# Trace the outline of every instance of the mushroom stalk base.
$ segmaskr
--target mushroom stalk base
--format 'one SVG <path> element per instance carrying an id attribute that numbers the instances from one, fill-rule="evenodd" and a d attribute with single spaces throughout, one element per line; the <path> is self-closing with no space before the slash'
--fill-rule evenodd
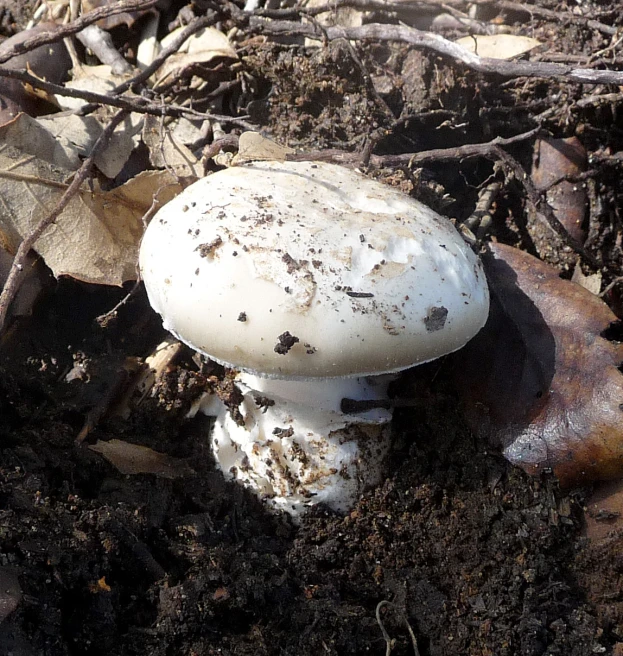
<path id="1" fill-rule="evenodd" d="M 370 399 L 387 399 L 386 390 L 388 377 L 339 379 L 327 379 L 319 381 L 289 381 L 261 378 L 241 373 L 237 382 L 243 394 L 240 411 L 244 420 L 243 426 L 237 424 L 224 406 L 215 418 L 212 444 L 216 462 L 226 475 L 241 482 L 276 509 L 284 510 L 296 518 L 311 506 L 322 503 L 335 510 L 343 512 L 351 508 L 365 488 L 375 485 L 381 480 L 385 458 L 389 449 L 391 412 L 380 407 L 362 414 L 344 414 L 339 410 L 341 398 Z"/>

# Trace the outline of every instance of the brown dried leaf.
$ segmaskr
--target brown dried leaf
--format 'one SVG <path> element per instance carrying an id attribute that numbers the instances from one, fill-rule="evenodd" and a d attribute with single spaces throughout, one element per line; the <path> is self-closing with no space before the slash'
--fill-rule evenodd
<path id="1" fill-rule="evenodd" d="M 491 244 L 491 254 L 484 258 L 492 296 L 491 313 L 485 329 L 456 356 L 457 383 L 468 421 L 475 432 L 502 446 L 506 457 L 532 474 L 551 468 L 563 484 L 569 486 L 585 481 L 616 478 L 623 474 L 623 377 L 618 367 L 623 360 L 623 344 L 607 340 L 602 334 L 618 319 L 601 300 L 580 286 L 561 279 L 555 269 L 524 252 L 499 244 Z"/>
<path id="2" fill-rule="evenodd" d="M 93 445 L 89 445 L 90 449 L 100 454 L 124 475 L 147 474 L 154 474 L 164 478 L 173 479 L 193 475 L 194 471 L 185 461 L 153 450 L 147 447 L 133 444 L 120 440 L 115 439 L 108 441 L 98 441 Z"/>
<path id="3" fill-rule="evenodd" d="M 179 183 L 167 171 L 143 173 L 119 187 L 107 192 L 85 185 L 72 200 L 56 222 L 48 228 L 36 243 L 35 248 L 56 276 L 65 275 L 96 284 L 121 285 L 124 281 L 135 279 L 138 248 L 143 229 L 142 217 L 151 205 L 154 194 L 163 204 L 181 190 Z M 52 209 L 66 188 L 65 178 L 69 172 L 6 145 L 0 153 L 0 229 L 15 247 Z"/>

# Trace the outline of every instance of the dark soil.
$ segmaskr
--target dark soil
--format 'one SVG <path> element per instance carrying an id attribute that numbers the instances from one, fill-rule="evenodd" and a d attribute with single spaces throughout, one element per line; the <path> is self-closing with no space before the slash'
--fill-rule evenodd
<path id="1" fill-rule="evenodd" d="M 473 436 L 464 425 L 451 381 L 451 358 L 407 372 L 393 393 L 415 405 L 396 412 L 391 472 L 380 488 L 370 491 L 346 518 L 317 509 L 296 528 L 286 516 L 276 516 L 239 486 L 226 482 L 210 460 L 208 420 L 183 418 L 190 404 L 206 386 L 206 367 L 185 350 L 148 399 L 126 419 L 101 411 L 131 377 L 131 361 L 147 356 L 165 335 L 141 290 L 104 326 L 95 321 L 126 294 L 62 279 L 47 289 L 30 318 L 15 319 L 0 348 L 0 613 L 0 654 L 17 656 L 258 655 L 385 654 L 387 632 L 394 655 L 413 654 L 412 631 L 421 656 L 581 656 L 623 653 L 623 559 L 619 534 L 594 543 L 582 538 L 584 502 L 591 490 L 561 491 L 553 478 L 530 479 Z M 578 98 L 605 90 L 540 80 L 504 80 L 484 77 L 436 56 L 397 45 L 354 45 L 335 42 L 321 49 L 265 43 L 256 38 L 243 43 L 242 74 L 246 83 L 225 94 L 222 111 L 245 112 L 271 137 L 303 151 L 335 148 L 355 152 L 378 127 L 388 129 L 374 152 L 395 153 L 480 142 L 529 130 L 539 120 L 556 137 L 578 135 L 589 153 L 615 153 L 623 146 L 623 125 L 615 104 L 576 105 Z M 374 173 L 456 219 L 465 219 L 473 210 L 480 186 L 498 172 L 489 161 L 477 159 L 413 170 L 384 170 Z M 621 274 L 620 165 L 595 158 L 588 181 L 591 191 L 591 249 L 603 259 L 606 282 Z M 495 211 L 494 236 L 540 254 L 567 271 L 571 249 L 547 231 L 524 220 L 525 199 L 518 181 L 506 178 Z M 571 20 L 547 21 L 508 10 L 505 20 L 570 60 L 608 48 L 611 37 Z M 197 475 L 171 479 L 150 475 L 122 475 L 87 445 L 117 438 L 190 462 Z M 2 25 L 22 27 L 30 3 L 4 3 Z M 595 13 L 604 24 L 617 25 L 621 8 L 596 2 Z M 533 148 L 530 142 L 513 147 L 512 154 L 529 169 Z M 398 116 L 406 107 L 413 117 L 392 130 L 388 115 Z M 88 418 L 94 425 L 83 445 L 74 442 Z M 622 67 L 617 49 L 607 53 L 609 67 Z M 567 5 L 542 4 L 573 16 Z"/>

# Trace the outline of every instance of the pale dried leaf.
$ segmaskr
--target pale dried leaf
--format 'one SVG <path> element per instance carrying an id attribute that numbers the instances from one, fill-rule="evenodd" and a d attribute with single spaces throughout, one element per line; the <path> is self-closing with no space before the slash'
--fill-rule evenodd
<path id="1" fill-rule="evenodd" d="M 23 113 L 0 127 L 0 142 L 18 149 L 24 153 L 33 155 L 57 167 L 71 171 L 77 170 L 81 163 L 81 159 L 87 156 L 104 128 L 95 117 L 61 113 L 35 119 Z M 104 150 L 95 157 L 95 165 L 108 177 L 113 178 L 120 172 L 134 147 L 132 135 L 134 128 L 128 120 L 118 127 Z"/>
<path id="2" fill-rule="evenodd" d="M 71 201 L 56 223 L 48 228 L 35 245 L 35 249 L 43 258 L 55 276 L 66 275 L 91 283 L 117 285 L 135 278 L 138 247 L 143 228 L 142 217 L 151 204 L 155 193 L 163 204 L 181 190 L 178 183 L 167 171 L 159 172 L 145 172 L 114 190 L 105 192 L 85 186 Z M 18 244 L 51 211 L 66 188 L 65 179 L 68 172 L 5 145 L 0 151 L 0 227 L 12 244 Z"/>
<path id="3" fill-rule="evenodd" d="M 194 64 L 205 64 L 218 57 L 237 59 L 238 57 L 234 49 L 226 35 L 214 28 L 209 27 L 199 31 L 188 38 L 176 53 L 169 57 L 153 78 L 154 84 L 159 84 L 171 77 L 177 77 L 185 69 Z M 165 47 L 174 40 L 183 28 L 177 28 L 161 41 L 161 49 Z"/>
<path id="4" fill-rule="evenodd" d="M 83 158 L 87 157 L 96 141 L 103 131 L 104 127 L 94 115 L 80 116 L 75 114 L 59 113 L 37 119 L 39 123 L 45 127 L 65 150 L 71 153 L 75 153 Z M 130 117 L 118 126 L 104 149 L 95 156 L 95 164 L 102 173 L 113 180 L 123 168 L 135 146 L 134 136 L 138 128 Z"/>
<path id="5" fill-rule="evenodd" d="M 198 178 L 201 174 L 201 165 L 193 153 L 183 144 L 178 141 L 170 129 L 164 125 L 159 117 L 145 116 L 143 131 L 143 141 L 148 148 L 152 166 L 159 168 L 165 168 L 176 175 L 183 177 L 193 176 Z"/>
<path id="6" fill-rule="evenodd" d="M 151 474 L 164 478 L 172 479 L 190 476 L 194 474 L 192 468 L 183 460 L 166 455 L 146 447 L 129 443 L 121 440 L 114 439 L 109 441 L 98 441 L 93 445 L 89 445 L 89 449 L 100 454 L 118 470 L 124 475 Z"/>
<path id="7" fill-rule="evenodd" d="M 238 154 L 232 159 L 232 165 L 237 165 L 252 161 L 284 161 L 287 155 L 296 152 L 291 148 L 284 146 L 262 136 L 259 132 L 248 131 L 241 134 L 239 140 L 239 147 Z"/>
<path id="8" fill-rule="evenodd" d="M 534 38 L 510 34 L 495 34 L 493 35 L 472 35 L 460 38 L 455 42 L 467 50 L 480 56 L 508 60 L 529 52 L 542 44 Z"/>
<path id="9" fill-rule="evenodd" d="M 14 147 L 26 154 L 33 155 L 56 166 L 70 171 L 77 170 L 81 163 L 77 149 L 66 140 L 52 133 L 37 120 L 24 113 L 20 113 L 15 118 L 0 126 L 0 143 Z"/>
<path id="10" fill-rule="evenodd" d="M 160 13 L 156 12 L 148 16 L 143 25 L 140 36 L 140 41 L 137 50 L 136 60 L 139 68 L 143 70 L 151 65 L 158 53 L 159 49 L 157 38 L 157 34 L 160 21 Z"/>
<path id="11" fill-rule="evenodd" d="M 113 73 L 109 65 L 99 65 L 97 66 L 82 66 L 78 69 L 74 69 L 74 75 L 73 79 L 65 84 L 66 87 L 79 90 L 88 91 L 101 94 L 108 94 L 118 85 L 126 81 L 130 77 L 127 75 L 117 75 Z M 65 109 L 76 110 L 87 104 L 87 101 L 81 99 L 64 96 L 59 96 L 55 98 L 59 106 Z M 123 95 L 136 95 L 127 92 Z"/>
<path id="12" fill-rule="evenodd" d="M 184 117 L 180 117 L 179 119 L 176 119 L 170 127 L 175 140 L 186 145 L 192 144 L 197 141 L 203 136 L 202 131 L 201 121 L 196 121 L 194 122 Z"/>

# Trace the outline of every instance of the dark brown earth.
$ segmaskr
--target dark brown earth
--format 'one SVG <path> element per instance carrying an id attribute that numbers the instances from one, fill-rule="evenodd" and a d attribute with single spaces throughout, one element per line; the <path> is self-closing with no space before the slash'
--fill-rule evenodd
<path id="1" fill-rule="evenodd" d="M 0 352 L 0 592 L 0 654 L 62 656 L 85 654 L 116 656 L 380 654 L 386 653 L 385 629 L 396 655 L 414 654 L 410 630 L 422 656 L 512 656 L 623 654 L 623 559 L 620 533 L 590 543 L 583 536 L 583 510 L 591 489 L 561 491 L 553 478 L 530 479 L 472 436 L 463 423 L 451 379 L 451 358 L 407 372 L 393 393 L 413 406 L 397 410 L 390 476 L 345 518 L 318 509 L 296 528 L 286 516 L 274 516 L 236 484 L 227 483 L 211 463 L 207 420 L 183 418 L 192 400 L 200 396 L 210 372 L 185 350 L 153 393 L 127 420 L 97 410 L 130 377 L 126 358 L 145 358 L 165 335 L 141 290 L 104 326 L 95 321 L 126 293 L 63 280 L 49 287 L 30 318 L 17 320 L 3 339 Z M 602 154 L 591 162 L 591 251 L 603 259 L 606 283 L 621 273 L 620 165 L 606 156 L 623 148 L 620 101 L 577 106 L 584 94 L 619 91 L 543 80 L 507 80 L 483 76 L 427 52 L 386 45 L 351 46 L 338 42 L 316 51 L 252 39 L 243 44 L 244 83 L 224 95 L 222 112 L 245 112 L 273 138 L 303 151 L 335 148 L 355 152 L 378 127 L 389 129 L 374 151 L 380 155 L 481 142 L 526 131 L 540 122 L 555 137 L 578 135 L 588 152 Z M 384 170 L 374 173 L 454 218 L 465 219 L 473 209 L 480 185 L 497 172 L 488 160 L 476 159 L 413 170 Z M 525 220 L 525 199 L 518 181 L 506 178 L 497 202 L 493 232 L 498 239 L 540 254 L 566 270 L 571 250 L 541 226 Z M 507 9 L 504 20 L 574 62 L 609 47 L 612 37 L 570 20 L 547 20 Z M 139 444 L 189 462 L 197 475 L 171 479 L 148 475 L 122 475 L 86 445 L 111 438 Z M 0 14 L 5 35 L 22 28 L 31 8 L 30 3 L 4 2 Z M 606 25 L 620 24 L 620 7 L 596 2 L 593 13 Z M 512 147 L 511 153 L 529 169 L 533 146 L 528 142 Z M 398 116 L 405 107 L 414 117 L 392 130 L 388 115 Z M 83 445 L 74 443 L 88 416 L 95 425 Z M 609 67 L 621 68 L 623 61 L 616 47 L 604 55 Z M 544 1 L 542 5 L 571 16 L 568 6 Z M 83 373 L 68 382 L 67 375 L 79 362 Z M 177 3 L 166 16 L 172 21 L 181 5 Z M 132 44 L 130 29 L 119 40 Z"/>

